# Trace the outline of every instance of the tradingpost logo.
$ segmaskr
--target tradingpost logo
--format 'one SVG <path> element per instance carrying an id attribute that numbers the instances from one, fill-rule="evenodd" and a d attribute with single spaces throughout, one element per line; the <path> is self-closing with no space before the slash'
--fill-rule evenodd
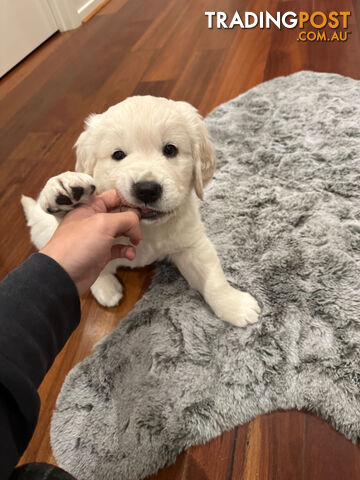
<path id="1" fill-rule="evenodd" d="M 262 11 L 258 13 L 250 12 L 239 13 L 238 11 L 229 16 L 226 12 L 218 11 L 206 11 L 204 13 L 207 19 L 209 29 L 231 29 L 235 28 L 248 29 L 256 28 L 265 29 L 274 28 L 283 29 L 281 28 L 291 29 L 298 28 L 299 30 L 297 41 L 320 41 L 325 42 L 340 41 L 345 42 L 351 33 L 348 30 L 348 20 L 351 15 L 351 11 L 332 11 L 328 13 L 321 11 L 316 11 L 312 12 L 302 11 L 298 13 L 290 11 L 286 12 L 277 12 L 273 15 L 266 11 Z"/>

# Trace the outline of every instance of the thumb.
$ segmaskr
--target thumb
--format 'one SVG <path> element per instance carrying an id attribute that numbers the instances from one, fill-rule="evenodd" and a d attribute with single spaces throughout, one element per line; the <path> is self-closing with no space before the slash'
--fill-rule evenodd
<path id="1" fill-rule="evenodd" d="M 111 259 L 121 258 L 125 258 L 131 261 L 135 258 L 136 254 L 134 247 L 126 245 L 117 244 L 117 245 L 112 246 L 111 251 Z"/>

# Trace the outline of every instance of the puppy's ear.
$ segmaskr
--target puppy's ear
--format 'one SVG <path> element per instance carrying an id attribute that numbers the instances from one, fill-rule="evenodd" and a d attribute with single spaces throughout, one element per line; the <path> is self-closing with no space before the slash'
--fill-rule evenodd
<path id="1" fill-rule="evenodd" d="M 187 122 L 191 129 L 193 142 L 194 174 L 194 188 L 197 195 L 202 201 L 203 198 L 203 189 L 214 175 L 216 160 L 215 149 L 202 117 L 192 105 L 186 102 L 176 102 L 187 119 Z"/>
<path id="2" fill-rule="evenodd" d="M 194 171 L 194 185 L 195 191 L 199 198 L 203 201 L 203 189 L 209 182 L 212 178 L 215 170 L 216 162 L 216 158 L 215 149 L 210 137 L 209 133 L 201 116 L 198 113 L 198 136 L 194 152 L 195 153 L 194 158 L 195 162 Z"/>
<path id="3" fill-rule="evenodd" d="M 94 135 L 101 116 L 101 114 L 91 114 L 85 121 L 85 130 L 81 133 L 74 146 L 76 150 L 76 160 L 75 171 L 92 175 L 95 164 L 95 157 L 93 144 L 94 140 Z"/>

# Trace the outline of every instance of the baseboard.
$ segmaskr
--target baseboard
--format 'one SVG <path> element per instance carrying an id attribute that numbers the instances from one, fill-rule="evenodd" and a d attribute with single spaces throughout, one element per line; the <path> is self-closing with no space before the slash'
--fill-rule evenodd
<path id="1" fill-rule="evenodd" d="M 96 14 L 105 4 L 109 2 L 109 0 L 89 0 L 85 2 L 84 1 L 84 5 L 78 9 L 78 13 L 83 23 L 87 22 L 90 18 Z"/>
<path id="2" fill-rule="evenodd" d="M 102 8 L 109 0 L 82 0 L 82 6 L 77 8 L 73 0 L 48 0 L 48 3 L 51 8 L 55 21 L 60 31 L 65 31 L 79 27 L 82 22 L 86 22 Z"/>

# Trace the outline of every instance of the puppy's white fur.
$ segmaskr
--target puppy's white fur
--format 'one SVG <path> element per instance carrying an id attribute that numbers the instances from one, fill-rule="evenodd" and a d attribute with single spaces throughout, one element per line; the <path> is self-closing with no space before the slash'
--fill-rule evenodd
<path id="1" fill-rule="evenodd" d="M 164 214 L 158 218 L 140 220 L 144 236 L 136 250 L 136 258 L 132 261 L 121 259 L 110 261 L 90 290 L 103 306 L 115 306 L 122 299 L 122 286 L 113 275 L 119 266 L 140 267 L 165 258 L 175 263 L 190 285 L 199 291 L 214 311 L 221 319 L 241 327 L 257 321 L 260 310 L 256 300 L 247 293 L 236 290 L 227 283 L 215 250 L 207 236 L 201 221 L 196 196 L 203 198 L 203 188 L 212 177 L 215 166 L 215 152 L 204 123 L 194 107 L 184 102 L 176 102 L 162 98 L 147 96 L 131 97 L 112 107 L 102 114 L 91 115 L 86 121 L 86 127 L 76 143 L 76 172 L 67 172 L 49 180 L 41 193 L 38 202 L 23 196 L 22 202 L 33 242 L 38 249 L 42 248 L 49 239 L 57 226 L 55 216 L 45 213 L 48 209 L 62 213 L 74 207 L 55 203 L 59 194 L 68 195 L 72 187 L 82 186 L 84 190 L 80 203 L 90 202 L 93 194 L 91 185 L 96 185 L 97 194 L 116 187 L 127 202 L 140 207 L 144 206 L 134 195 L 132 187 L 136 182 L 153 181 L 161 185 L 163 190 L 161 197 L 151 204 L 151 208 Z M 164 157 L 163 148 L 167 143 L 177 146 L 178 154 L 173 158 Z M 114 160 L 111 155 L 118 150 L 124 151 L 127 156 L 121 161 Z M 119 242 L 124 243 L 124 238 L 119 238 Z"/>

